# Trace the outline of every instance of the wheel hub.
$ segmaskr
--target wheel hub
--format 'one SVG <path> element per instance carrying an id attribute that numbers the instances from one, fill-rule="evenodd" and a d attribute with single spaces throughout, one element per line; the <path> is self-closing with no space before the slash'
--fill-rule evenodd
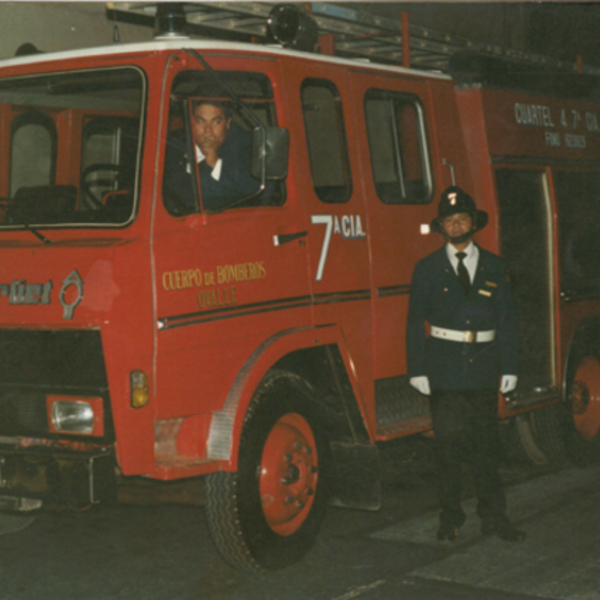
<path id="1" fill-rule="evenodd" d="M 274 426 L 268 436 L 263 451 L 259 483 L 263 512 L 270 527 L 280 535 L 290 535 L 298 529 L 309 515 L 318 481 L 318 460 L 314 435 L 308 422 L 299 414 L 291 413 L 282 417 Z"/>
<path id="2" fill-rule="evenodd" d="M 583 415 L 587 409 L 590 400 L 589 391 L 585 382 L 583 381 L 574 381 L 573 384 L 571 394 L 571 403 L 573 414 Z"/>

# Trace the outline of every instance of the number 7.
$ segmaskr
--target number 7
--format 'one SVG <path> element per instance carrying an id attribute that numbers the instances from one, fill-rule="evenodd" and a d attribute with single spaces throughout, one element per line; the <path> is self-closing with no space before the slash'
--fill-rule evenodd
<path id="1" fill-rule="evenodd" d="M 321 281 L 328 253 L 333 227 L 333 215 L 311 215 L 311 224 L 326 225 L 326 229 L 323 241 L 316 278 L 316 281 Z"/>

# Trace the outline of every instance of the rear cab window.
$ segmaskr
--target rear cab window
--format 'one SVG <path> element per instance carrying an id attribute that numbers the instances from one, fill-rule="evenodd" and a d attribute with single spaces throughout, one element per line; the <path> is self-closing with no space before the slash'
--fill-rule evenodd
<path id="1" fill-rule="evenodd" d="M 344 203 L 349 201 L 352 195 L 352 184 L 341 100 L 338 90 L 332 82 L 322 79 L 308 79 L 303 82 L 301 89 L 302 108 L 309 155 L 311 175 L 314 189 L 317 196 L 323 203 Z"/>
<path id="2" fill-rule="evenodd" d="M 384 204 L 421 204 L 431 202 L 433 194 L 433 181 L 428 150 L 423 107 L 415 95 L 376 89 L 371 89 L 366 93 L 364 105 L 373 179 L 378 197 Z"/>

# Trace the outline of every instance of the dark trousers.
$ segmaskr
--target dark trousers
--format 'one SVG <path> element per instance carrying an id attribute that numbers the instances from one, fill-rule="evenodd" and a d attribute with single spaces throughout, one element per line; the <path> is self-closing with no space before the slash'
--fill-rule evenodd
<path id="1" fill-rule="evenodd" d="M 435 438 L 435 452 L 438 475 L 438 493 L 442 511 L 440 519 L 443 524 L 447 523 L 456 526 L 461 526 L 465 519 L 465 514 L 461 506 L 461 463 L 466 462 L 471 465 L 475 488 L 478 501 L 477 513 L 483 522 L 500 522 L 505 520 L 506 500 L 498 468 L 498 458 L 500 447 L 497 417 L 498 393 L 495 389 L 483 390 L 433 390 L 430 399 L 430 406 Z"/>

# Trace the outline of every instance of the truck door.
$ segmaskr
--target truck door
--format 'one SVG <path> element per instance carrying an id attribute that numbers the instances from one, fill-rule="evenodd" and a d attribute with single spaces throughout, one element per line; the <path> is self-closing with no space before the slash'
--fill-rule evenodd
<path id="1" fill-rule="evenodd" d="M 556 394 L 555 317 L 554 295 L 553 240 L 551 202 L 547 176 L 545 171 L 513 168 L 498 168 L 495 172 L 498 197 L 501 251 L 509 270 L 517 311 L 519 334 L 519 381 L 516 393 L 520 396 L 547 394 Z"/>
<path id="2" fill-rule="evenodd" d="M 315 319 L 317 324 L 335 323 L 341 325 L 354 365 L 358 382 L 372 382 L 371 338 L 372 334 L 370 306 L 369 257 L 367 239 L 369 231 L 360 181 L 361 171 L 357 161 L 356 140 L 346 68 L 313 62 L 309 66 L 302 62 L 286 71 L 291 110 L 298 115 L 298 161 L 296 165 L 300 174 L 299 180 L 305 205 L 307 226 L 309 234 L 307 238 Z M 373 386 L 366 383 L 362 390 L 368 420 L 373 412 Z"/>
<path id="3" fill-rule="evenodd" d="M 435 206 L 431 205 L 433 197 L 433 180 L 427 131 L 428 115 L 427 106 L 428 96 L 427 83 L 410 78 L 388 77 L 356 72 L 350 72 L 357 132 L 357 146 L 363 171 L 362 193 L 366 201 L 371 255 L 371 289 L 374 330 L 373 345 L 378 434 L 388 435 L 403 422 L 407 429 L 416 429 L 428 423 L 428 403 L 410 387 L 405 376 L 405 329 L 412 271 L 417 260 L 432 251 L 439 241 L 436 236 L 424 235 L 428 230 L 423 228 L 435 215 Z"/>
<path id="4" fill-rule="evenodd" d="M 164 131 L 158 161 L 164 169 L 159 178 L 154 243 L 157 324 L 157 390 L 159 418 L 164 419 L 185 415 L 212 412 L 221 408 L 235 377 L 255 349 L 268 339 L 282 331 L 305 326 L 311 322 L 310 296 L 305 241 L 292 233 L 302 229 L 303 215 L 293 180 L 269 182 L 263 193 L 258 193 L 258 180 L 251 181 L 247 140 L 254 125 L 248 111 L 265 124 L 289 127 L 280 93 L 280 67 L 278 61 L 206 57 L 218 75 L 203 69 L 192 57 L 186 56 L 187 70 L 181 67 L 181 60 L 172 61 L 168 67 L 164 114 L 168 119 L 168 131 Z M 219 113 L 228 125 L 225 142 L 220 146 L 222 169 L 218 181 L 214 171 L 205 172 L 204 159 L 190 160 L 189 154 L 197 154 L 198 138 L 186 137 L 186 129 L 193 130 L 202 112 L 196 108 L 205 106 L 212 115 Z M 246 109 L 233 102 L 227 88 L 232 88 Z M 231 186 L 221 194 L 219 186 L 225 183 Z M 239 182 L 240 190 L 231 191 Z"/>

